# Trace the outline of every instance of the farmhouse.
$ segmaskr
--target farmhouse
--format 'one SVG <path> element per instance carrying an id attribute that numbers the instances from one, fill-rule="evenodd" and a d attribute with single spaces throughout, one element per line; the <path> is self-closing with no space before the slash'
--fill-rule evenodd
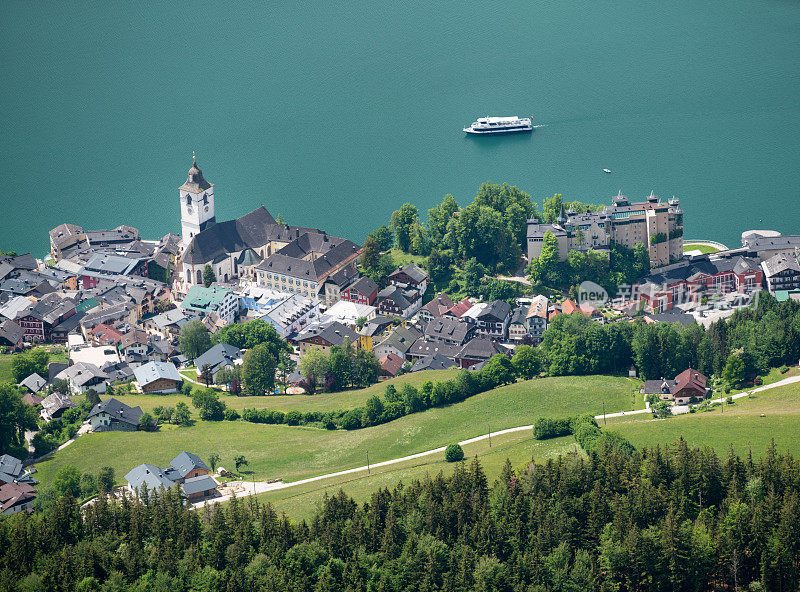
<path id="1" fill-rule="evenodd" d="M 94 432 L 115 431 L 137 431 L 139 427 L 139 422 L 143 413 L 140 407 L 131 407 L 121 402 L 114 398 L 111 398 L 95 405 L 89 414 L 87 418 Z"/>
<path id="2" fill-rule="evenodd" d="M 645 381 L 644 393 L 647 395 L 652 394 L 658 395 L 660 399 L 672 401 L 678 405 L 684 405 L 696 400 L 703 400 L 709 392 L 706 386 L 708 378 L 696 370 L 689 368 L 681 373 L 672 380 L 662 379 Z"/>
<path id="3" fill-rule="evenodd" d="M 173 363 L 167 362 L 152 361 L 134 369 L 134 375 L 143 393 L 161 394 L 174 393 L 179 390 L 183 380 Z"/>
<path id="4" fill-rule="evenodd" d="M 195 361 L 198 377 L 203 374 L 204 368 L 208 367 L 213 379 L 215 379 L 218 372 L 225 368 L 231 368 L 242 361 L 242 355 L 241 350 L 228 344 L 221 343 L 214 346 L 196 359 Z"/>

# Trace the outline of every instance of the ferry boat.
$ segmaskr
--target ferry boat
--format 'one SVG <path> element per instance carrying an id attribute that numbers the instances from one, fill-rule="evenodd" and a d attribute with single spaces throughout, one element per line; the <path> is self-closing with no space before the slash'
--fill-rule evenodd
<path id="1" fill-rule="evenodd" d="M 533 128 L 531 118 L 520 118 L 516 116 L 508 117 L 486 117 L 480 118 L 469 126 L 463 129 L 464 132 L 472 134 L 496 134 L 518 132 L 530 132 Z"/>

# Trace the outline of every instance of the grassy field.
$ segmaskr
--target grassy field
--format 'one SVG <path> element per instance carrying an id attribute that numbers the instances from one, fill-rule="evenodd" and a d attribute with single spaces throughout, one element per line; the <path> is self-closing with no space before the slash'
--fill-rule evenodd
<path id="1" fill-rule="evenodd" d="M 310 411 L 333 411 L 341 409 L 345 410 L 363 405 L 368 398 L 374 395 L 382 396 L 387 384 L 394 384 L 396 388 L 407 383 L 417 387 L 427 380 L 438 381 L 453 378 L 458 370 L 433 370 L 414 373 L 374 384 L 366 388 L 333 393 L 320 393 L 313 395 L 276 395 L 236 397 L 220 391 L 220 396 L 227 406 L 240 411 L 245 408 L 267 408 L 286 412 L 295 409 L 301 412 Z M 183 401 L 190 405 L 190 398 L 180 394 L 166 395 L 144 394 L 114 395 L 129 406 L 139 406 L 147 412 L 158 406 L 175 406 L 178 401 Z"/>
<path id="2" fill-rule="evenodd" d="M 159 432 L 109 433 L 89 434 L 80 438 L 50 459 L 38 464 L 40 482 L 47 484 L 60 467 L 71 463 L 83 471 L 95 471 L 106 465 L 115 468 L 118 482 L 130 468 L 144 461 L 164 467 L 180 451 L 187 450 L 198 454 L 206 460 L 213 451 L 220 455 L 224 466 L 230 468 L 235 454 L 245 454 L 257 479 L 280 477 L 290 481 L 363 465 L 368 451 L 372 462 L 378 462 L 424 451 L 486 433 L 490 427 L 494 431 L 532 423 L 539 416 L 564 417 L 583 412 L 600 413 L 604 401 L 607 411 L 632 408 L 631 381 L 625 378 L 599 376 L 547 378 L 521 382 L 477 395 L 461 403 L 407 416 L 384 425 L 352 431 L 329 431 L 308 427 L 256 424 L 245 422 L 198 422 L 194 427 L 180 428 L 165 425 Z"/>
<path id="3" fill-rule="evenodd" d="M 328 479 L 257 495 L 261 502 L 269 501 L 279 513 L 284 512 L 295 520 L 309 519 L 320 506 L 325 495 L 333 496 L 341 489 L 359 502 L 364 502 L 379 488 L 393 488 L 399 483 L 408 483 L 441 473 L 450 475 L 457 464 L 444 461 L 442 452 L 425 457 L 371 470 L 369 474 L 365 472 Z M 508 458 L 516 470 L 523 469 L 533 459 L 541 461 L 568 453 L 585 454 L 571 436 L 543 441 L 533 439 L 531 433 L 526 431 L 492 437 L 491 447 L 487 439 L 464 446 L 465 462 L 477 455 L 490 484 L 498 477 Z"/>
<path id="4" fill-rule="evenodd" d="M 719 249 L 715 247 L 710 245 L 700 244 L 684 244 L 683 249 L 684 252 L 692 251 L 697 250 L 704 254 L 717 252 Z"/>
<path id="5" fill-rule="evenodd" d="M 5 382 L 14 382 L 11 370 L 11 364 L 15 354 L 0 354 L 0 383 Z M 50 362 L 68 362 L 68 357 L 64 352 L 50 353 Z"/>
<path id="6" fill-rule="evenodd" d="M 608 426 L 627 438 L 637 448 L 673 442 L 681 436 L 692 446 L 711 446 L 721 455 L 726 455 L 731 445 L 737 454 L 746 455 L 750 449 L 755 457 L 761 455 L 773 437 L 779 450 L 787 450 L 800 457 L 800 382 L 789 385 L 757 393 L 751 397 L 736 400 L 733 405 L 725 405 L 724 414 L 720 407 L 710 412 L 684 415 L 662 420 L 654 420 L 647 415 L 609 420 Z"/>

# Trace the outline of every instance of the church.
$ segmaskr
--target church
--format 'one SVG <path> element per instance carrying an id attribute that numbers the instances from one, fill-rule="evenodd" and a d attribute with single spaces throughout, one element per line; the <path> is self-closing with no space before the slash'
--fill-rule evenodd
<path id="1" fill-rule="evenodd" d="M 179 291 L 185 293 L 192 285 L 203 285 L 203 269 L 210 264 L 218 282 L 225 284 L 237 282 L 256 283 L 263 286 L 335 302 L 341 289 L 357 276 L 357 261 L 361 248 L 350 240 L 331 236 L 319 229 L 292 226 L 278 223 L 263 206 L 235 220 L 216 222 L 214 184 L 207 182 L 194 159 L 186 181 L 179 189 L 182 243 Z"/>

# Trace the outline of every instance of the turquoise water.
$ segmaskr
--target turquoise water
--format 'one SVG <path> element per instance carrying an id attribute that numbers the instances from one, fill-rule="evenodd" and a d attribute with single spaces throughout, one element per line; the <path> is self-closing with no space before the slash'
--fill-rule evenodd
<path id="1" fill-rule="evenodd" d="M 619 190 L 638 200 L 652 189 L 663 197 L 677 195 L 686 211 L 686 236 L 710 238 L 737 246 L 741 231 L 755 227 L 800 232 L 797 203 L 800 162 L 800 3 L 788 0 L 563 1 L 378 3 L 356 0 L 254 4 L 230 8 L 216 4 L 3 2 L 0 8 L 0 180 L 5 210 L 0 220 L 0 248 L 46 252 L 48 230 L 64 220 L 92 228 L 131 224 L 152 238 L 179 229 L 177 187 L 184 182 L 194 149 L 207 179 L 216 184 L 217 219 L 233 218 L 261 204 L 293 224 L 316 226 L 359 241 L 405 200 L 427 209 L 449 192 L 466 205 L 484 179 L 517 184 L 539 200 L 558 192 L 566 199 L 605 203 Z M 460 128 L 484 114 L 532 116 L 541 127 L 531 135 L 467 138 Z"/>

